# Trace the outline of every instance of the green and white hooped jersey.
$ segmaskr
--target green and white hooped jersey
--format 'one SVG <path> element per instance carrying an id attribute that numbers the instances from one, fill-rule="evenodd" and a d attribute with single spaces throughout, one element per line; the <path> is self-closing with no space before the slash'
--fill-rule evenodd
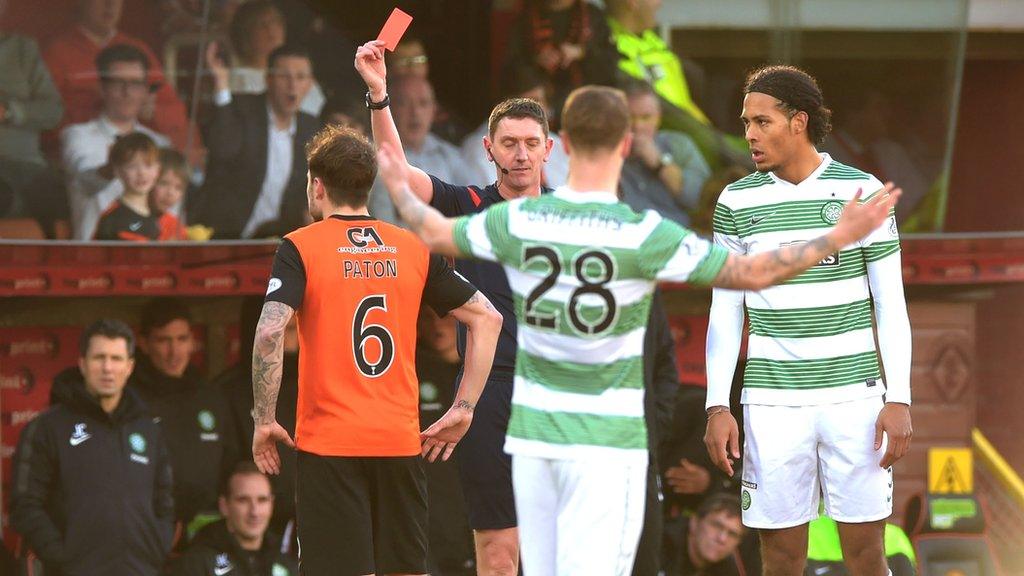
<path id="1" fill-rule="evenodd" d="M 660 280 L 710 284 L 722 267 L 729 253 L 652 211 L 637 214 L 611 194 L 596 192 L 581 193 L 562 188 L 555 193 L 497 204 L 478 214 L 457 219 L 453 238 L 464 255 L 503 263 L 512 290 L 518 325 L 518 350 L 511 415 L 505 447 L 507 453 L 557 459 L 618 458 L 633 462 L 647 461 L 647 436 L 644 422 L 643 345 L 654 284 Z"/>
<path id="2" fill-rule="evenodd" d="M 741 399 L 744 404 L 800 405 L 839 402 L 884 394 L 872 326 L 872 309 L 866 265 L 899 252 L 900 244 L 894 215 L 862 241 L 847 246 L 800 275 L 780 285 L 757 291 L 745 291 L 744 298 L 749 324 L 748 356 Z M 808 241 L 828 232 L 838 220 L 845 203 L 861 188 L 863 201 L 882 188 L 881 182 L 869 174 L 832 160 L 826 153 L 821 164 L 806 180 L 796 185 L 780 180 L 770 173 L 753 173 L 727 186 L 719 198 L 713 218 L 714 243 L 739 254 L 755 254 L 776 249 L 784 245 Z"/>

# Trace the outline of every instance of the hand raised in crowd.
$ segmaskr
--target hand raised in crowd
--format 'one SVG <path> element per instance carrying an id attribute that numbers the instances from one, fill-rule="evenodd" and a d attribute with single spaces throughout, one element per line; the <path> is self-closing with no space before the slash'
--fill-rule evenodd
<path id="1" fill-rule="evenodd" d="M 563 57 L 562 53 L 556 48 L 552 46 L 546 46 L 536 55 L 536 62 L 541 68 L 550 73 L 555 71 Z"/>
<path id="2" fill-rule="evenodd" d="M 679 461 L 679 466 L 674 466 L 667 469 L 665 473 L 665 477 L 668 485 L 672 488 L 673 492 L 681 494 L 702 494 L 706 491 L 710 484 L 711 477 L 709 471 L 703 467 L 692 463 L 688 460 L 684 458 Z"/>
<path id="3" fill-rule="evenodd" d="M 366 84 L 372 98 L 376 101 L 382 100 L 386 92 L 386 67 L 384 57 L 385 42 L 374 40 L 364 44 L 357 49 L 355 60 L 355 68 Z"/>
<path id="4" fill-rule="evenodd" d="M 652 168 L 659 164 L 661 153 L 654 141 L 650 136 L 634 133 L 631 149 L 631 155 L 637 159 L 645 166 Z"/>
<path id="5" fill-rule="evenodd" d="M 575 62 L 582 60 L 585 54 L 584 48 L 580 45 L 568 43 L 564 43 L 559 46 L 560 58 L 560 65 L 563 69 L 567 68 Z"/>
<path id="6" fill-rule="evenodd" d="M 213 78 L 215 91 L 229 90 L 230 86 L 230 71 L 221 55 L 219 50 L 220 46 L 217 42 L 210 42 L 207 46 L 205 54 L 205 61 Z"/>

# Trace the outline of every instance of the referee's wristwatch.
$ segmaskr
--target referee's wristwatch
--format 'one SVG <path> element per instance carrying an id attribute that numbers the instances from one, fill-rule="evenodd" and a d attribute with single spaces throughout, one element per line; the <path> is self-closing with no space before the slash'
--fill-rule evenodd
<path id="1" fill-rule="evenodd" d="M 376 102 L 372 101 L 371 95 L 368 90 L 365 96 L 365 104 L 368 109 L 373 110 L 380 110 L 385 108 L 389 106 L 390 102 L 390 97 L 386 93 L 382 101 Z"/>

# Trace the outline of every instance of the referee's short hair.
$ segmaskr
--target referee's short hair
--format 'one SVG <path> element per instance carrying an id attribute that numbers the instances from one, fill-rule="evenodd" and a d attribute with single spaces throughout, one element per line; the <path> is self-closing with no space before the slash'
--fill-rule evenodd
<path id="1" fill-rule="evenodd" d="M 536 101 L 530 98 L 517 97 L 504 100 L 495 106 L 488 119 L 488 136 L 493 139 L 499 123 L 505 118 L 518 119 L 526 118 L 535 120 L 541 127 L 545 136 L 549 135 L 549 127 L 547 117 L 543 107 Z"/>
<path id="2" fill-rule="evenodd" d="M 333 205 L 355 208 L 363 207 L 367 204 L 369 192 L 377 172 L 376 152 L 367 139 L 354 129 L 329 125 L 322 128 L 305 146 L 310 174 L 322 181 Z"/>
<path id="3" fill-rule="evenodd" d="M 620 144 L 630 130 L 631 119 L 625 95 L 621 90 L 609 87 L 591 85 L 578 88 L 572 91 L 565 102 L 561 116 L 562 130 L 568 137 L 570 147 L 576 152 L 586 153 L 613 150 Z"/>

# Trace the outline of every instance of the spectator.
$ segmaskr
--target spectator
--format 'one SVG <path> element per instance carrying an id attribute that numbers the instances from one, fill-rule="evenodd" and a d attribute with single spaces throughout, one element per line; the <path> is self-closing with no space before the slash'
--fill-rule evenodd
<path id="1" fill-rule="evenodd" d="M 460 150 L 471 182 L 485 182 L 498 180 L 499 170 L 487 156 L 485 146 L 480 143 L 490 137 L 487 119 L 481 125 L 463 140 Z M 529 98 L 539 103 L 547 111 L 551 111 L 544 81 L 534 69 L 528 66 L 519 68 L 516 73 L 507 75 L 507 98 L 518 97 Z M 557 134 L 552 131 L 549 135 L 553 142 L 551 152 L 543 168 L 542 184 L 552 188 L 560 186 L 566 182 L 568 174 L 568 157 Z"/>
<path id="2" fill-rule="evenodd" d="M 13 467 L 12 524 L 44 564 L 46 576 L 65 574 L 88 575 L 132 574 L 157 576 L 161 570 L 173 536 L 172 473 L 163 434 L 137 395 L 125 386 L 134 364 L 134 338 L 129 327 L 117 320 L 99 320 L 82 332 L 78 367 L 61 372 L 55 384 L 58 403 L 34 419 L 21 433 Z"/>
<path id="3" fill-rule="evenodd" d="M 267 89 L 267 71 L 268 59 L 273 51 L 285 44 L 286 38 L 285 18 L 272 0 L 252 0 L 241 5 L 235 13 L 230 26 L 230 39 L 238 62 L 230 70 L 230 89 L 233 94 L 261 94 Z M 325 95 L 314 79 L 300 106 L 300 110 L 314 116 L 318 116 L 325 102 Z"/>
<path id="4" fill-rule="evenodd" d="M 159 151 L 160 174 L 150 194 L 149 203 L 151 210 L 159 217 L 160 235 L 160 240 L 188 240 L 187 233 L 182 224 L 182 219 L 175 215 L 181 213 L 182 198 L 188 186 L 190 170 L 184 156 L 176 150 L 165 148 Z"/>
<path id="5" fill-rule="evenodd" d="M 429 79 L 429 60 L 422 40 L 408 34 L 390 54 L 387 60 L 387 65 L 393 77 L 409 75 Z"/>
<path id="6" fill-rule="evenodd" d="M 425 77 L 412 74 L 398 76 L 392 80 L 390 89 L 391 109 L 408 163 L 444 181 L 464 185 L 470 181 L 464 161 L 457 148 L 431 133 L 437 107 L 433 88 Z M 387 192 L 381 187 L 371 190 L 369 210 L 376 218 L 400 225 L 400 220 Z"/>
<path id="7" fill-rule="evenodd" d="M 890 100 L 877 89 L 869 89 L 866 94 L 848 95 L 839 101 L 845 105 L 837 108 L 836 127 L 826 139 L 823 148 L 831 154 L 834 159 L 845 164 L 855 166 L 875 176 L 882 182 L 889 181 L 898 182 L 904 193 L 896 209 L 897 221 L 902 222 L 912 214 L 929 191 L 930 183 L 910 155 L 906 147 L 892 138 L 889 127 L 899 124 L 893 118 Z"/>
<path id="8" fill-rule="evenodd" d="M 428 505 L 430 512 L 428 520 L 428 572 L 445 576 L 471 576 L 475 574 L 474 543 L 472 531 L 469 526 L 456 461 L 435 461 L 426 466 Z M 423 307 L 420 312 L 417 333 L 416 371 L 420 386 L 419 412 L 421 430 L 438 420 L 452 403 L 455 395 L 454 387 L 461 363 L 456 342 L 456 325 L 453 317 L 440 318 L 428 307 Z"/>
<path id="9" fill-rule="evenodd" d="M 619 54 L 618 67 L 625 76 L 649 82 L 657 94 L 701 124 L 707 125 L 711 122 L 691 98 L 681 62 L 656 31 L 657 22 L 656 14 L 663 0 L 607 0 L 608 24 Z"/>
<path id="10" fill-rule="evenodd" d="M 626 89 L 627 99 L 632 119 L 633 141 L 630 156 L 624 164 L 620 183 L 623 201 L 636 210 L 653 209 L 665 217 L 687 227 L 690 222 L 690 212 L 698 208 L 704 183 L 710 175 L 710 169 L 692 139 L 682 133 L 658 129 L 661 119 L 660 101 L 647 83 L 633 80 Z"/>
<path id="11" fill-rule="evenodd" d="M 142 133 L 137 132 L 119 138 L 111 149 L 108 165 L 121 185 L 122 193 L 104 212 L 99 219 L 94 239 L 99 240 L 151 241 L 160 239 L 161 230 L 158 216 L 150 209 L 149 198 L 160 171 L 158 148 L 152 139 Z"/>
<path id="12" fill-rule="evenodd" d="M 826 516 L 822 515 L 808 524 L 808 557 L 804 572 L 805 576 L 845 576 L 850 573 L 844 562 L 838 526 L 836 521 Z M 884 539 L 883 544 L 890 576 L 916 576 L 916 557 L 913 545 L 907 535 L 899 526 L 886 522 L 884 529 Z"/>
<path id="13" fill-rule="evenodd" d="M 281 552 L 279 536 L 267 530 L 275 502 L 269 479 L 257 469 L 252 461 L 237 463 L 224 484 L 217 504 L 223 519 L 203 528 L 183 555 L 173 563 L 170 572 L 172 576 L 294 576 L 299 573 L 295 560 Z"/>
<path id="14" fill-rule="evenodd" d="M 746 530 L 742 524 L 739 498 L 732 494 L 718 494 L 706 500 L 692 517 L 680 517 L 684 520 L 675 526 L 676 530 L 666 533 L 665 552 L 665 572 L 667 576 L 738 576 L 742 573 L 737 565 L 736 552 Z"/>
<path id="15" fill-rule="evenodd" d="M 673 420 L 674 398 L 679 387 L 679 378 L 675 362 L 675 344 L 659 291 L 653 294 L 647 329 L 644 340 L 644 414 L 648 438 L 649 461 L 647 475 L 647 487 L 643 526 L 632 571 L 632 576 L 658 576 L 661 572 L 661 560 L 664 523 L 662 504 L 664 499 L 659 480 L 659 447 L 664 444 Z"/>
<path id="16" fill-rule="evenodd" d="M 13 202 L 6 209 L 0 205 L 0 217 L 22 215 L 28 207 L 29 199 L 25 198 L 30 184 L 46 170 L 46 164 L 40 150 L 39 132 L 56 127 L 63 112 L 62 103 L 34 40 L 27 37 L 0 32 L 0 181 L 10 188 Z M 0 19 L 5 12 L 7 0 L 0 0 Z"/>
<path id="17" fill-rule="evenodd" d="M 61 126 L 87 122 L 105 109 L 99 85 L 104 78 L 104 71 L 96 64 L 99 54 L 107 48 L 116 45 L 128 45 L 142 53 L 146 62 L 143 83 L 131 85 L 128 89 L 139 94 L 143 101 L 138 117 L 155 132 L 168 135 L 176 148 L 185 149 L 188 132 L 188 120 L 185 107 L 164 75 L 160 62 L 150 48 L 142 41 L 117 30 L 124 0 L 79 0 L 76 24 L 57 36 L 45 50 L 45 59 L 65 106 L 65 113 Z"/>
<path id="18" fill-rule="evenodd" d="M 306 186 L 306 160 L 303 147 L 317 129 L 318 121 L 298 108 L 311 86 L 312 74 L 309 57 L 304 50 L 287 44 L 278 48 L 269 56 L 266 94 L 233 96 L 228 88 L 229 71 L 216 52 L 216 46 L 210 45 L 206 55 L 208 64 L 215 79 L 215 105 L 206 135 L 209 157 L 205 182 L 190 203 L 191 221 L 213 227 L 215 238 L 251 238 L 261 226 L 278 221 L 289 230 L 302 225 L 307 209 Z"/>
<path id="19" fill-rule="evenodd" d="M 368 120 L 364 103 L 361 98 L 358 102 L 339 97 L 333 97 L 328 99 L 321 111 L 321 125 L 333 125 L 344 128 L 352 128 L 364 136 L 369 136 Z"/>
<path id="20" fill-rule="evenodd" d="M 617 51 L 609 40 L 611 34 L 603 11 L 587 0 L 526 0 L 510 35 L 506 58 L 506 70 L 512 70 L 527 62 L 542 75 L 555 110 L 560 111 L 567 95 L 573 89 L 586 84 L 614 85 L 616 75 Z"/>
<path id="21" fill-rule="evenodd" d="M 664 484 L 666 488 L 666 504 L 671 507 L 673 514 L 681 513 L 691 516 L 707 497 L 719 492 L 739 489 L 738 485 L 712 464 L 703 441 L 707 418 L 704 410 L 705 388 L 685 384 L 678 388 L 674 403 L 674 418 L 671 423 L 671 429 L 667 431 L 662 451 L 662 462 L 664 466 Z"/>
<path id="22" fill-rule="evenodd" d="M 229 401 L 237 444 L 237 450 L 244 460 L 252 460 L 252 443 L 254 428 L 252 416 L 253 400 L 252 355 L 256 325 L 262 309 L 263 299 L 252 297 L 243 301 L 240 317 L 240 358 L 238 363 L 216 378 L 216 384 L 223 390 Z M 295 431 L 298 390 L 298 340 L 297 327 L 294 321 L 288 325 L 284 338 L 281 387 L 277 402 L 278 421 L 293 438 Z M 288 525 L 295 517 L 295 485 L 296 453 L 290 450 L 279 451 L 281 461 L 280 473 L 270 477 L 275 504 L 270 525 L 272 531 L 279 533 L 289 532 Z"/>
<path id="23" fill-rule="evenodd" d="M 619 54 L 618 70 L 623 80 L 636 79 L 649 83 L 662 102 L 662 127 L 687 134 L 693 139 L 712 168 L 733 164 L 750 165 L 747 145 L 742 139 L 724 135 L 712 126 L 708 118 L 692 99 L 680 60 L 656 31 L 656 14 L 662 0 L 607 0 L 608 23 Z"/>
<path id="24" fill-rule="evenodd" d="M 145 354 L 140 356 L 129 386 L 144 399 L 160 422 L 167 443 L 174 475 L 175 517 L 186 528 L 195 518 L 200 524 L 217 512 L 217 495 L 223 475 L 237 462 L 237 443 L 233 435 L 227 403 L 219 388 L 210 386 L 190 362 L 195 349 L 191 313 L 182 301 L 169 298 L 152 300 L 142 311 L 139 346 Z"/>
<path id="25" fill-rule="evenodd" d="M 147 79 L 149 63 L 144 53 L 132 46 L 117 44 L 104 49 L 96 58 L 96 66 L 102 78 L 99 88 L 102 104 L 99 116 L 87 122 L 67 126 L 62 133 L 62 161 L 67 181 L 67 190 L 71 216 L 72 238 L 79 240 L 92 239 L 101 212 L 123 193 L 122 183 L 100 168 L 107 164 L 110 148 L 119 136 L 138 131 L 150 137 L 160 146 L 169 145 L 168 139 L 140 124 L 139 119 L 147 97 Z"/>

